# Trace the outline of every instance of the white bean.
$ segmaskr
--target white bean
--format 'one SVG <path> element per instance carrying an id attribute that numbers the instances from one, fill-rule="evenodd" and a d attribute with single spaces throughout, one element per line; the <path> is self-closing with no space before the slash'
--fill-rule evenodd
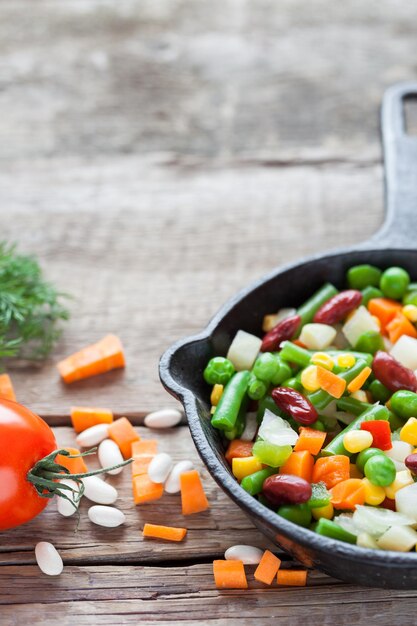
<path id="1" fill-rule="evenodd" d="M 245 564 L 258 564 L 262 558 L 263 552 L 262 550 L 256 547 L 247 545 L 236 545 L 227 549 L 225 553 L 225 560 L 241 560 Z"/>
<path id="2" fill-rule="evenodd" d="M 160 453 L 155 455 L 149 465 L 148 470 L 148 475 L 151 481 L 158 483 L 164 483 L 168 476 L 172 467 L 173 463 L 172 458 L 169 454 L 164 453 Z"/>
<path id="3" fill-rule="evenodd" d="M 166 492 L 172 494 L 178 493 L 180 490 L 180 478 L 181 474 L 187 471 L 192 470 L 194 466 L 192 462 L 188 460 L 184 460 L 177 463 L 172 469 L 165 483 L 164 487 Z"/>
<path id="4" fill-rule="evenodd" d="M 63 562 L 61 556 L 53 545 L 48 542 L 38 542 L 35 547 L 35 555 L 38 566 L 44 574 L 52 576 L 58 576 L 63 570 Z"/>
<path id="5" fill-rule="evenodd" d="M 82 479 L 85 487 L 84 495 L 90 500 L 96 503 L 105 505 L 112 504 L 116 501 L 118 494 L 117 490 L 111 485 L 105 482 L 97 476 L 91 476 Z"/>
<path id="6" fill-rule="evenodd" d="M 158 411 L 150 413 L 145 417 L 144 422 L 147 427 L 157 429 L 161 429 L 168 428 L 172 427 L 176 425 L 180 422 L 182 418 L 182 414 L 179 410 L 175 409 L 163 409 Z"/>
<path id="7" fill-rule="evenodd" d="M 98 445 L 102 441 L 108 437 L 108 424 L 97 424 L 83 431 L 77 435 L 76 440 L 78 446 L 83 447 L 88 447 Z"/>
<path id="8" fill-rule="evenodd" d="M 75 513 L 79 506 L 79 502 L 76 498 L 79 492 L 79 486 L 74 480 L 70 479 L 62 479 L 59 483 L 69 486 L 75 490 L 74 492 L 70 491 L 66 489 L 62 489 L 62 491 L 67 497 L 70 501 L 62 497 L 57 496 L 57 511 L 62 515 L 66 517 L 70 517 Z"/>
<path id="9" fill-rule="evenodd" d="M 101 526 L 112 528 L 117 527 L 124 523 L 126 519 L 125 514 L 117 508 L 106 506 L 96 505 L 89 508 L 88 512 L 88 516 L 91 522 Z"/>
<path id="10" fill-rule="evenodd" d="M 106 439 L 101 442 L 98 448 L 98 456 L 100 464 L 103 468 L 116 465 L 123 463 L 124 460 L 119 447 L 112 439 Z M 108 471 L 107 473 L 111 475 L 115 475 L 120 473 L 123 469 L 123 467 L 119 467 L 119 468 Z"/>

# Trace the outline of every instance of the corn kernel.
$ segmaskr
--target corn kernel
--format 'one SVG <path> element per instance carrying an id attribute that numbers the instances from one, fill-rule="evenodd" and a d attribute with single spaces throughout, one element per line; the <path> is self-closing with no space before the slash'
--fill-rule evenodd
<path id="1" fill-rule="evenodd" d="M 365 430 L 353 430 L 346 433 L 343 438 L 343 445 L 348 452 L 353 453 L 357 453 L 365 449 L 370 447 L 372 444 L 373 438 L 371 433 Z"/>
<path id="2" fill-rule="evenodd" d="M 263 467 L 261 462 L 254 456 L 239 458 L 233 458 L 232 463 L 232 472 L 235 477 L 240 481 L 246 476 L 247 476 L 262 469 Z"/>
<path id="3" fill-rule="evenodd" d="M 391 485 L 385 488 L 385 493 L 387 498 L 394 499 L 396 494 L 402 488 L 412 484 L 414 482 L 410 471 L 407 469 L 396 473 L 396 477 Z"/>
<path id="4" fill-rule="evenodd" d="M 372 316 L 374 315 L 371 316 L 374 321 L 378 327 L 380 330 L 381 328 L 381 323 L 380 319 L 376 316 Z"/>
<path id="5" fill-rule="evenodd" d="M 321 518 L 329 519 L 329 520 L 333 518 L 334 514 L 334 508 L 331 502 L 328 502 L 330 503 L 326 505 L 321 507 L 313 508 L 311 510 L 312 515 L 314 519 L 318 520 Z"/>
<path id="6" fill-rule="evenodd" d="M 315 365 L 319 365 L 326 369 L 331 371 L 332 370 L 334 366 L 334 362 L 332 358 L 330 355 L 324 352 L 317 352 L 313 354 L 311 358 L 311 362 Z"/>
<path id="7" fill-rule="evenodd" d="M 358 390 L 350 394 L 350 398 L 351 397 L 365 403 L 368 402 L 368 398 L 366 392 L 363 390 Z"/>
<path id="8" fill-rule="evenodd" d="M 214 406 L 211 406 L 210 413 L 212 415 L 214 414 L 216 410 L 216 406 L 212 405 Z"/>
<path id="9" fill-rule="evenodd" d="M 265 332 L 269 332 L 277 323 L 277 315 L 275 314 L 269 314 L 264 316 L 262 326 L 262 330 Z"/>
<path id="10" fill-rule="evenodd" d="M 410 304 L 406 305 L 402 308 L 402 312 L 406 318 L 412 322 L 417 322 L 417 306 Z"/>
<path id="11" fill-rule="evenodd" d="M 317 365 L 310 365 L 302 371 L 301 376 L 301 383 L 306 390 L 310 392 L 316 391 L 320 388 L 320 384 L 318 383 L 317 376 Z"/>
<path id="12" fill-rule="evenodd" d="M 350 470 L 349 474 L 350 478 L 354 478 L 361 479 L 363 478 L 363 474 L 362 474 L 354 463 L 351 463 L 350 466 Z"/>
<path id="13" fill-rule="evenodd" d="M 400 439 L 414 446 L 417 446 L 417 419 L 411 416 L 401 429 L 400 434 Z"/>
<path id="14" fill-rule="evenodd" d="M 212 406 L 217 406 L 223 392 L 224 386 L 220 384 L 215 384 L 213 387 L 210 398 Z"/>
<path id="15" fill-rule="evenodd" d="M 374 485 L 366 478 L 362 478 L 362 482 L 365 488 L 365 503 L 369 505 L 377 506 L 383 502 L 386 496 L 385 489 L 382 487 Z"/>
<path id="16" fill-rule="evenodd" d="M 355 357 L 351 354 L 347 353 L 343 354 L 338 355 L 337 360 L 337 365 L 340 367 L 344 368 L 348 368 L 352 367 L 355 363 L 356 361 Z"/>

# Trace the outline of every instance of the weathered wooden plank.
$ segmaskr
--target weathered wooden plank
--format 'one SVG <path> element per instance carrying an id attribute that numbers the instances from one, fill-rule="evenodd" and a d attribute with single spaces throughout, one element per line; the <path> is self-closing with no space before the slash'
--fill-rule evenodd
<path id="1" fill-rule="evenodd" d="M 75 298 L 70 303 L 72 318 L 54 358 L 39 370 L 13 372 L 18 399 L 43 415 L 66 415 L 72 404 L 108 405 L 117 412 L 139 415 L 172 401 L 160 386 L 157 369 L 159 356 L 174 340 L 202 329 L 221 304 L 237 290 L 279 264 L 312 252 L 352 243 L 372 233 L 381 221 L 382 185 L 380 166 L 364 168 L 348 165 L 318 168 L 298 167 L 286 169 L 248 166 L 244 168 L 185 169 L 179 166 L 168 167 L 152 158 L 122 157 L 117 160 L 99 159 L 92 163 L 85 159 L 61 161 L 34 160 L 30 163 L 4 163 L 0 172 L 0 188 L 9 212 L 0 214 L 1 237 L 19 241 L 21 249 L 38 254 L 49 277 Z M 127 367 L 125 372 L 119 371 L 68 386 L 60 382 L 53 362 L 109 332 L 119 333 L 126 347 Z"/>
<path id="2" fill-rule="evenodd" d="M 161 500 L 151 504 L 134 507 L 132 498 L 130 474 L 130 468 L 126 468 L 123 473 L 106 479 L 118 489 L 119 497 L 116 504 L 126 515 L 126 524 L 116 529 L 107 529 L 91 524 L 86 512 L 91 504 L 85 498 L 80 505 L 81 518 L 77 533 L 75 517 L 64 518 L 56 512 L 56 503 L 52 502 L 44 512 L 29 524 L 1 533 L 0 564 L 35 564 L 34 547 L 39 540 L 51 541 L 60 551 L 65 563 L 149 563 L 212 558 L 221 558 L 226 548 L 237 543 L 245 543 L 262 547 L 269 547 L 279 552 L 253 525 L 243 512 L 222 492 L 203 467 L 193 444 L 187 427 L 182 426 L 160 434 L 142 427 L 137 429 L 143 438 L 158 438 L 160 450 L 171 453 L 175 460 L 191 459 L 200 471 L 211 507 L 209 511 L 188 517 L 182 516 L 180 496 L 165 494 Z M 187 527 L 188 533 L 186 540 L 181 544 L 142 539 L 142 529 L 145 522 Z M 70 428 L 56 428 L 57 445 L 74 445 L 74 431 Z M 86 461 L 93 470 L 98 466 L 95 456 Z"/>
<path id="3" fill-rule="evenodd" d="M 76 624 L 80 626 L 103 625 L 168 623 L 183 624 L 239 624 L 249 626 L 260 619 L 262 624 L 283 623 L 287 626 L 298 626 L 303 620 L 311 626 L 332 626 L 336 623 L 342 626 L 363 626 L 370 623 L 377 623 L 382 626 L 399 626 L 414 622 L 417 592 L 366 589 L 340 583 L 315 572 L 309 575 L 308 588 L 263 588 L 253 580 L 253 568 L 247 568 L 251 591 L 218 591 L 214 588 L 211 564 L 166 568 L 124 566 L 120 567 L 67 567 L 59 579 L 44 577 L 35 566 L 0 567 L 0 597 L 2 626 L 14 626 L 35 618 L 44 626 L 55 626 L 58 615 L 60 624 Z"/>
<path id="4" fill-rule="evenodd" d="M 311 3 L 300 0 L 222 1 L 146 0 L 59 2 L 25 0 L 1 3 L 0 121 L 2 159 L 81 154 L 168 152 L 185 156 L 200 155 L 208 159 L 243 157 L 294 159 L 303 154 L 304 158 L 379 158 L 377 109 L 383 89 L 393 82 L 414 76 L 416 6 L 412 3 L 384 0 L 354 0 L 344 4 L 321 0 Z"/>

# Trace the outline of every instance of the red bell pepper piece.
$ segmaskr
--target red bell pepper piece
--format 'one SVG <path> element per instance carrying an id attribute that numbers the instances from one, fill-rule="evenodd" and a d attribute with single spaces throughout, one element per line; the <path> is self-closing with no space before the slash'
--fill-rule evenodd
<path id="1" fill-rule="evenodd" d="M 391 436 L 391 432 L 389 422 L 385 420 L 372 420 L 366 421 L 361 424 L 361 429 L 369 431 L 373 435 L 373 440 L 372 447 L 378 448 L 382 450 L 387 450 L 391 449 L 392 445 Z"/>

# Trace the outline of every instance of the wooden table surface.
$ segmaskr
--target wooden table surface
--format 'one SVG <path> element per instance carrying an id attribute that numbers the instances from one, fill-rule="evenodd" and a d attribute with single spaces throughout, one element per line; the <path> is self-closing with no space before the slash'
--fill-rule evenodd
<path id="1" fill-rule="evenodd" d="M 353 0 L 347 2 L 292 0 L 137 0 L 4 0 L 0 6 L 0 141 L 1 238 L 18 242 L 22 251 L 38 254 L 47 276 L 75 297 L 70 303 L 72 316 L 54 356 L 41 368 L 12 371 L 18 398 L 53 425 L 60 445 L 74 441 L 68 415 L 72 404 L 108 406 L 118 415 L 129 415 L 143 434 L 142 418 L 148 411 L 177 404 L 163 390 L 158 379 L 158 357 L 174 340 L 201 329 L 221 304 L 237 290 L 284 261 L 370 237 L 383 220 L 382 166 L 378 129 L 378 109 L 384 89 L 393 82 L 415 78 L 416 6 L 404 0 Z M 215 591 L 210 564 L 235 542 L 267 546 L 265 539 L 215 485 L 197 458 L 185 424 L 158 436 L 161 449 L 171 451 L 176 458 L 192 458 L 201 471 L 211 504 L 211 511 L 186 519 L 190 534 L 182 546 L 143 541 L 140 533 L 144 521 L 183 524 L 178 496 L 166 496 L 156 505 L 132 508 L 128 474 L 111 479 L 120 489 L 120 506 L 127 514 L 127 526 L 113 531 L 90 526 L 83 503 L 79 532 L 74 534 L 74 521 L 57 516 L 54 503 L 31 524 L 2 534 L 0 545 L 0 626 L 32 624 L 94 626 L 163 622 L 174 624 L 241 624 L 266 623 L 319 625 L 376 623 L 389 626 L 415 623 L 417 592 L 360 589 L 312 572 L 307 589 L 255 588 L 243 593 Z M 55 361 L 110 331 L 119 334 L 127 349 L 127 369 L 65 387 L 59 382 Z M 66 566 L 60 578 L 47 578 L 35 566 L 34 545 L 39 540 L 52 540 L 62 555 Z"/>

